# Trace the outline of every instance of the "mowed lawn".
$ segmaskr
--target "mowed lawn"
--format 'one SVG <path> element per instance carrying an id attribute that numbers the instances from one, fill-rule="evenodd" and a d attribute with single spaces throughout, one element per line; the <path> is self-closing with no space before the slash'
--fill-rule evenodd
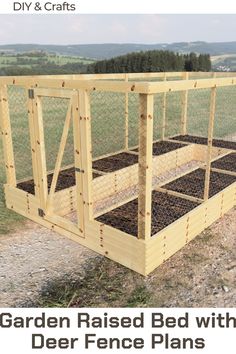
<path id="1" fill-rule="evenodd" d="M 125 145 L 125 94 L 107 92 L 91 92 L 92 140 L 92 150 L 94 158 L 105 154 L 114 152 L 124 149 Z M 17 178 L 20 179 L 32 176 L 31 149 L 28 125 L 27 92 L 23 89 L 15 87 L 9 87 L 9 102 Z M 48 171 L 54 169 L 58 149 L 68 105 L 68 99 L 42 98 L 47 167 Z M 236 87 L 217 89 L 217 95 L 214 137 L 229 137 L 236 134 Z M 208 120 L 210 113 L 210 89 L 195 90 L 188 93 L 188 134 L 207 136 Z M 182 92 L 175 92 L 166 94 L 166 137 L 181 133 Z M 4 204 L 3 185 L 5 181 L 5 174 L 2 147 L 0 144 L 0 158 L 1 162 L 0 173 L 0 233 L 6 233 L 14 226 L 15 222 L 22 220 L 20 216 L 6 209 Z M 138 94 L 129 93 L 129 147 L 138 145 L 139 107 Z M 156 94 L 154 98 L 154 139 L 160 139 L 162 126 L 163 112 L 163 94 Z M 73 132 L 71 126 L 63 160 L 63 166 L 73 163 Z"/>

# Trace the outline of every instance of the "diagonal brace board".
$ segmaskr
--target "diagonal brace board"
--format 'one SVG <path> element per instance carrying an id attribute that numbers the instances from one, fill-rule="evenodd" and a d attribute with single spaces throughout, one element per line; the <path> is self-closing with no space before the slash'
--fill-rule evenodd
<path id="1" fill-rule="evenodd" d="M 52 206 L 52 202 L 55 191 L 58 178 L 64 153 L 68 135 L 70 126 L 71 117 L 72 113 L 72 108 L 71 101 L 70 99 L 64 126 L 62 134 L 60 143 L 57 157 L 55 167 L 51 184 L 50 190 L 47 201 L 46 208 L 46 213 L 51 211 Z"/>

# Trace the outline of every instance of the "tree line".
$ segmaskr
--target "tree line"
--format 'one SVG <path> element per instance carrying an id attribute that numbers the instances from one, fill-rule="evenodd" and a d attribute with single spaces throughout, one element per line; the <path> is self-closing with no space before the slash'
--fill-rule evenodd
<path id="1" fill-rule="evenodd" d="M 102 60 L 95 63 L 89 65 L 87 71 L 89 73 L 114 73 L 137 72 L 155 72 L 178 71 L 204 71 L 206 72 L 211 70 L 211 60 L 209 54 L 201 54 L 197 55 L 196 53 L 185 54 L 181 54 L 169 51 L 159 50 L 153 50 L 155 51 L 137 52 L 131 53 L 126 55 L 120 56 L 107 60 Z"/>

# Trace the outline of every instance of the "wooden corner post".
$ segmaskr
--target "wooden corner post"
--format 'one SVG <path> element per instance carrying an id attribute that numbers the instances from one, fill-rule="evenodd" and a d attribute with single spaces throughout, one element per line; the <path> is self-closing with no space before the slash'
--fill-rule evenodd
<path id="1" fill-rule="evenodd" d="M 187 118 L 188 100 L 188 90 L 184 91 L 183 90 L 182 97 L 182 106 L 181 123 L 181 135 L 186 135 L 187 131 Z M 188 80 L 189 78 L 189 74 L 188 72 L 184 72 L 183 75 L 183 80 Z"/>
<path id="2" fill-rule="evenodd" d="M 34 170 L 34 176 L 37 175 L 37 179 L 35 182 L 36 186 L 36 190 L 39 196 L 40 206 L 42 213 L 45 213 L 47 204 L 48 190 L 47 176 L 46 157 L 44 134 L 43 116 L 42 105 L 41 97 L 35 96 L 33 89 L 29 89 L 29 97 L 32 101 L 32 114 L 31 119 L 33 119 L 34 134 L 33 135 L 34 142 L 31 142 L 31 146 L 35 146 L 35 156 L 33 160 L 33 169 L 36 169 L 36 173 Z"/>
<path id="3" fill-rule="evenodd" d="M 216 87 L 215 87 L 211 89 L 211 96 L 210 109 L 210 113 L 208 129 L 208 142 L 206 160 L 205 182 L 204 191 L 204 200 L 207 200 L 209 197 L 210 181 L 211 165 L 212 145 L 213 141 L 214 123 L 215 113 L 216 93 Z"/>
<path id="4" fill-rule="evenodd" d="M 12 186 L 16 186 L 16 175 L 14 158 L 13 147 L 11 128 L 10 119 L 8 99 L 7 90 L 7 86 L 1 86 L 0 89 L 0 126 L 3 144 L 4 163 L 6 172 L 6 178 L 7 184 L 11 185 Z"/>
<path id="5" fill-rule="evenodd" d="M 93 219 L 93 208 L 92 185 L 92 154 L 91 131 L 91 126 L 90 103 L 90 96 L 89 91 L 85 90 L 79 90 L 79 107 L 80 133 L 81 161 L 81 170 L 75 172 L 81 173 L 82 179 L 83 190 L 82 195 L 83 203 L 84 209 L 83 207 L 84 222 L 88 221 Z"/>
<path id="6" fill-rule="evenodd" d="M 140 94 L 139 97 L 139 165 L 139 184 L 138 207 L 138 239 L 147 239 L 151 237 L 152 197 L 152 161 L 153 139 L 153 95 L 147 94 Z"/>
<path id="7" fill-rule="evenodd" d="M 129 114 L 128 110 L 129 100 L 129 95 L 127 91 L 125 94 L 125 150 L 128 150 L 129 148 Z M 128 82 L 128 74 L 125 74 L 125 82 Z"/>
<path id="8" fill-rule="evenodd" d="M 166 125 L 166 101 L 167 103 L 166 96 L 166 92 L 163 93 L 162 110 L 162 125 L 161 140 L 164 140 L 165 139 Z M 166 81 L 166 73 L 164 73 L 163 80 L 164 81 Z"/>

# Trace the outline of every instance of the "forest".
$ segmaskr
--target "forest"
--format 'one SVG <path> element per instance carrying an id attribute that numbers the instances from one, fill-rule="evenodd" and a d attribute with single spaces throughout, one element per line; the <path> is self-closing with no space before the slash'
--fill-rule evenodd
<path id="1" fill-rule="evenodd" d="M 136 72 L 154 72 L 177 71 L 202 71 L 206 72 L 211 70 L 211 60 L 209 54 L 201 54 L 197 55 L 196 53 L 184 54 L 175 53 L 170 51 L 156 50 L 150 51 L 136 53 L 136 52 L 121 56 L 116 57 L 108 60 L 102 60 L 89 65 L 88 68 L 88 73 L 113 73 Z"/>

